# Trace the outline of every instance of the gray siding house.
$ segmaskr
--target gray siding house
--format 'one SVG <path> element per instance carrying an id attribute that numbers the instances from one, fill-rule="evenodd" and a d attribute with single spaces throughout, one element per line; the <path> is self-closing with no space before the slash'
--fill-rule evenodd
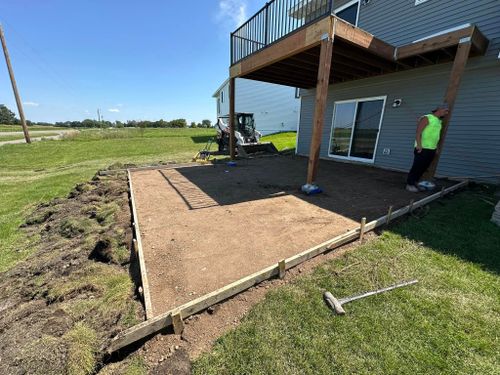
<path id="1" fill-rule="evenodd" d="M 264 135 L 280 132 L 289 131 L 297 131 L 298 124 L 300 100 L 298 96 L 298 91 L 296 88 L 251 80 L 243 79 L 237 79 L 235 83 L 235 112 L 253 113 L 256 126 L 256 129 Z M 212 96 L 216 99 L 217 117 L 229 115 L 229 79 L 226 79 L 220 86 Z"/>
<path id="2" fill-rule="evenodd" d="M 314 181 L 319 158 L 364 164 L 406 172 L 411 167 L 417 120 L 446 99 L 452 107 L 451 118 L 444 131 L 444 140 L 435 175 L 454 178 L 467 177 L 500 183 L 500 0 L 272 0 L 231 35 L 231 79 L 244 78 L 301 87 L 301 103 L 296 153 L 310 158 L 307 183 Z"/>
<path id="3" fill-rule="evenodd" d="M 373 0 L 363 4 L 357 1 L 335 1 L 340 7 L 346 3 L 355 4 L 359 12 L 357 26 L 396 46 L 407 44 L 449 30 L 475 24 L 490 41 L 486 56 L 471 58 L 467 63 L 437 170 L 437 175 L 451 177 L 473 177 L 499 183 L 500 176 L 500 0 L 429 0 L 425 1 L 405 0 Z M 384 168 L 406 171 L 411 167 L 417 118 L 431 111 L 435 105 L 442 102 L 450 74 L 451 63 L 447 63 L 365 79 L 330 85 L 328 93 L 321 147 L 320 157 L 338 160 L 367 163 Z M 299 126 L 297 154 L 308 155 L 311 139 L 315 94 L 315 89 L 301 91 L 302 100 Z M 356 138 L 363 139 L 363 133 L 356 125 L 376 129 L 374 139 L 363 153 L 358 150 Z M 366 120 L 358 118 L 368 104 L 376 108 L 372 118 Z M 352 131 L 343 139 L 345 146 L 340 148 L 334 134 L 342 135 L 342 126 L 344 133 Z M 401 99 L 401 105 L 392 107 L 396 99 Z"/>

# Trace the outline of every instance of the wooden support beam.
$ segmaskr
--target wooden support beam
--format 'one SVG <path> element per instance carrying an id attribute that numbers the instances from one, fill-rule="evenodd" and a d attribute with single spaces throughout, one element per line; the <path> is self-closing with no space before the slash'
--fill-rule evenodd
<path id="1" fill-rule="evenodd" d="M 235 131 L 235 125 L 236 127 L 235 120 L 236 120 L 235 115 L 235 78 L 230 78 L 229 85 L 229 141 L 230 159 L 233 160 L 235 159 L 235 150 L 236 146 Z"/>
<path id="2" fill-rule="evenodd" d="M 315 107 L 313 121 L 313 126 L 311 143 L 309 156 L 307 178 L 307 183 L 312 184 L 316 178 L 319 161 L 319 155 L 323 130 L 324 116 L 326 108 L 327 97 L 331 64 L 332 59 L 333 43 L 329 38 L 321 40 L 321 48 L 315 99 Z"/>
<path id="3" fill-rule="evenodd" d="M 241 279 L 225 286 L 213 292 L 207 294 L 167 312 L 139 324 L 120 333 L 112 340 L 108 349 L 108 353 L 113 353 L 131 344 L 160 331 L 166 327 L 172 325 L 174 316 L 179 315 L 176 319 L 182 318 L 186 318 L 211 306 L 235 295 L 263 281 L 279 275 L 279 265 L 276 264 Z M 290 269 L 318 255 L 330 250 L 334 249 L 359 238 L 360 234 L 361 228 L 357 228 L 335 237 L 331 239 L 291 257 L 285 259 L 285 269 Z M 387 223 L 387 215 L 385 215 L 365 225 L 365 233 Z M 441 197 L 441 191 L 412 204 L 416 208 L 423 206 Z M 445 195 L 466 186 L 468 182 L 463 181 L 445 189 Z M 409 212 L 410 206 L 406 206 L 392 213 L 392 218 L 397 218 Z"/>
<path id="4" fill-rule="evenodd" d="M 456 98 L 457 97 L 461 81 L 470 53 L 472 45 L 470 40 L 459 44 L 457 50 L 451 71 L 448 86 L 444 98 L 444 102 L 448 104 L 449 109 L 449 113 L 443 121 L 442 126 L 441 133 L 436 155 L 433 160 L 425 175 L 425 178 L 431 178 L 435 176 L 440 157 L 442 153 L 443 147 L 453 110 Z"/>
<path id="5" fill-rule="evenodd" d="M 308 81 L 303 77 L 298 77 L 294 78 L 290 77 L 286 78 L 273 76 L 272 74 L 267 74 L 263 71 L 254 72 L 249 75 L 244 77 L 245 78 L 265 82 L 278 84 L 287 86 L 303 88 L 310 88 L 314 87 L 316 79 Z"/>
<path id="6" fill-rule="evenodd" d="M 339 38 L 347 42 L 365 50 L 375 55 L 379 56 L 388 61 L 393 61 L 394 55 L 395 47 L 378 39 L 371 34 L 333 15 L 334 21 L 333 34 L 335 38 Z"/>
<path id="7" fill-rule="evenodd" d="M 430 38 L 414 43 L 397 48 L 396 57 L 397 61 L 405 58 L 444 48 L 450 47 L 458 44 L 462 38 L 468 38 L 472 36 L 475 28 L 474 25 L 466 28 L 452 32 Z M 481 39 L 478 33 L 477 40 Z"/>

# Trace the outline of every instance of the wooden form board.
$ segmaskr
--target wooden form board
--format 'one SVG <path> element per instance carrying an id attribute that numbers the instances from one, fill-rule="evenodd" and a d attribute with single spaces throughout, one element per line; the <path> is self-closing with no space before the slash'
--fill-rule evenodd
<path id="1" fill-rule="evenodd" d="M 283 260 L 276 264 L 243 278 L 167 312 L 145 321 L 118 334 L 112 341 L 108 349 L 109 353 L 117 351 L 131 344 L 154 334 L 173 324 L 173 316 L 180 316 L 184 319 L 211 306 L 235 295 L 263 281 L 280 275 L 283 271 Z M 331 239 L 284 260 L 285 271 L 290 269 L 320 254 L 339 247 L 360 237 L 361 226 Z M 443 196 L 467 185 L 468 181 L 463 181 L 444 190 L 424 198 L 416 202 L 411 201 L 409 205 L 391 213 L 392 220 L 402 216 Z M 365 225 L 364 232 L 365 233 L 387 223 L 387 214 Z"/>
<path id="2" fill-rule="evenodd" d="M 133 187 L 131 174 L 130 170 L 127 171 L 128 177 L 128 181 L 130 193 L 130 200 L 132 209 L 133 221 L 133 229 L 136 241 L 137 255 L 139 260 L 139 264 L 141 276 L 141 281 L 143 289 L 143 294 L 145 309 L 146 319 L 152 318 L 153 314 L 147 273 L 142 245 L 139 223 L 135 203 Z"/>

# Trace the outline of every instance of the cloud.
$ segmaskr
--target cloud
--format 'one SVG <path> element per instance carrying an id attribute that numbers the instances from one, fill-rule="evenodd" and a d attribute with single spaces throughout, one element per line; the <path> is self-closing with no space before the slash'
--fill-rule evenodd
<path id="1" fill-rule="evenodd" d="M 117 106 L 115 107 L 123 107 L 124 105 L 120 103 L 115 105 Z"/>
<path id="2" fill-rule="evenodd" d="M 110 112 L 117 113 L 121 111 L 117 108 L 111 108 L 107 110 Z"/>
<path id="3" fill-rule="evenodd" d="M 218 9 L 216 16 L 217 22 L 221 22 L 228 26 L 233 28 L 238 27 L 244 23 L 247 19 L 247 0 L 219 0 Z M 232 25 L 228 25 L 229 22 Z"/>
<path id="4" fill-rule="evenodd" d="M 23 102 L 24 105 L 27 106 L 38 107 L 39 105 L 39 103 L 28 101 L 27 102 Z"/>

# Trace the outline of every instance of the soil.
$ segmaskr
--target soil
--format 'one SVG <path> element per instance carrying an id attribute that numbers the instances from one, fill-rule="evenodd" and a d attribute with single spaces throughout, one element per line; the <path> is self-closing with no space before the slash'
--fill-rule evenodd
<path id="1" fill-rule="evenodd" d="M 68 374 L 69 355 L 76 355 L 70 341 L 82 339 L 71 335 L 75 327 L 85 327 L 96 335 L 96 341 L 91 340 L 95 358 L 90 360 L 91 370 L 94 360 L 97 371 L 103 351 L 110 339 L 129 325 L 123 318 L 127 317 L 134 324 L 144 319 L 142 305 L 134 297 L 133 285 L 120 305 L 115 306 L 110 301 L 106 306 L 102 301 L 107 276 L 115 279 L 123 274 L 126 279 L 137 272 L 130 261 L 130 248 L 132 237 L 130 212 L 128 199 L 126 173 L 122 173 L 107 177 L 95 177 L 91 182 L 79 185 L 66 197 L 38 206 L 21 227 L 30 238 L 27 248 L 18 247 L 18 251 L 29 251 L 33 254 L 5 273 L 0 274 L 0 374 Z"/>
<path id="2" fill-rule="evenodd" d="M 318 184 L 323 190 L 322 194 L 307 197 L 298 191 L 306 176 L 307 160 L 301 158 L 277 157 L 241 161 L 236 168 L 222 165 L 140 171 L 133 172 L 132 179 L 154 315 L 158 315 L 264 268 L 359 226 L 360 219 L 364 216 L 370 221 L 384 215 L 391 204 L 396 209 L 409 203 L 410 199 L 421 199 L 426 193 L 410 193 L 404 190 L 405 174 L 365 166 L 327 161 L 320 162 Z"/>

